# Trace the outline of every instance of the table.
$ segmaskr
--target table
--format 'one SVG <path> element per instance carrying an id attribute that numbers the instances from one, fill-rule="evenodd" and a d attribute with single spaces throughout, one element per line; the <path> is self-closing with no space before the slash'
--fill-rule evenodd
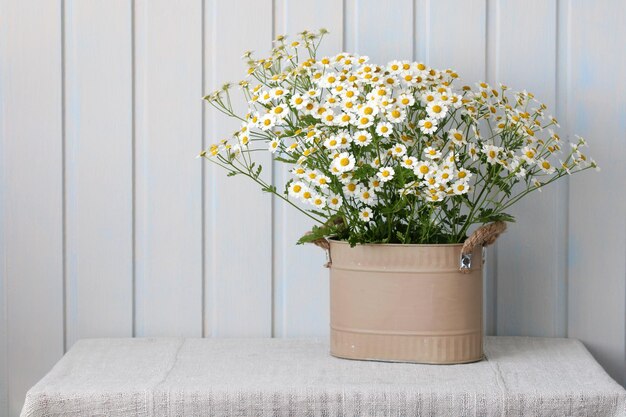
<path id="1" fill-rule="evenodd" d="M 164 338 L 125 339 L 89 339 L 79 341 L 43 379 L 28 392 L 21 416 L 358 416 L 626 416 L 626 391 L 609 377 L 579 341 L 571 339 L 512 337 L 487 337 L 485 341 L 486 361 L 462 365 L 424 365 L 343 360 L 329 356 L 327 340 L 251 339 L 186 339 Z"/>

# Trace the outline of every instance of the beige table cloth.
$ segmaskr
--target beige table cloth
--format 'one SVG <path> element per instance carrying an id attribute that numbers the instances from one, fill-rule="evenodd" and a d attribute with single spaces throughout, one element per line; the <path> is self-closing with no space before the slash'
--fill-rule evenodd
<path id="1" fill-rule="evenodd" d="M 626 416 L 626 391 L 609 377 L 579 341 L 567 339 L 512 337 L 487 337 L 485 341 L 486 360 L 474 364 L 456 365 L 426 365 L 343 360 L 329 356 L 328 342 L 323 340 L 245 339 L 93 339 L 78 341 L 53 370 L 28 392 L 22 416 L 369 416 Z"/>

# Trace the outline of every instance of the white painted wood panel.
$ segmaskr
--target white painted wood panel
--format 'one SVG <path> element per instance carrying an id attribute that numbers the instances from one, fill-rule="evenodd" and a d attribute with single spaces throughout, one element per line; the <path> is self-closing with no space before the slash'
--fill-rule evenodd
<path id="1" fill-rule="evenodd" d="M 136 120 L 135 135 L 135 209 L 136 257 L 135 262 L 136 334 L 140 336 L 173 335 L 198 336 L 202 335 L 202 188 L 201 165 L 194 159 L 202 145 L 202 0 L 180 2 L 136 0 L 135 5 L 135 114 Z"/>
<path id="2" fill-rule="evenodd" d="M 589 151 L 597 160 L 601 167 L 601 172 L 590 173 L 571 178 L 569 206 L 569 309 L 568 332 L 570 336 L 580 338 L 619 383 L 626 384 L 625 355 L 626 287 L 625 283 L 626 265 L 624 256 L 626 252 L 626 164 L 626 84 L 622 75 L 626 73 L 626 30 L 623 24 L 626 19 L 626 4 L 622 1 L 605 1 L 602 8 L 594 7 L 594 2 L 572 1 L 562 5 L 567 9 L 569 75 L 567 85 L 567 120 L 570 124 L 569 129 L 588 139 L 591 147 Z"/>
<path id="3" fill-rule="evenodd" d="M 554 261 L 563 250 L 565 244 L 559 231 L 564 227 L 565 213 L 559 212 L 557 184 L 535 193 L 518 203 L 511 211 L 518 221 L 509 225 L 508 232 L 497 241 L 497 333 L 506 335 L 565 336 L 565 305 L 556 297 L 560 282 L 565 279 L 564 270 Z M 515 90 L 526 89 L 547 105 L 551 114 L 555 111 L 556 71 L 556 1 L 533 0 L 524 3 L 518 2 L 498 1 L 496 8 L 497 17 L 496 40 L 494 81 L 506 85 Z"/>
<path id="4" fill-rule="evenodd" d="M 414 32 L 413 17 L 414 4 L 413 0 L 398 0 L 391 3 L 384 3 L 374 0 L 345 0 L 345 50 L 369 56 L 375 64 L 384 65 L 389 61 L 397 59 L 412 59 L 414 50 L 413 37 Z"/>
<path id="5" fill-rule="evenodd" d="M 63 150 L 62 2 L 20 2 L 3 0 L 0 4 L 2 15 L 0 34 L 2 41 L 1 81 L 3 121 L 2 129 L 3 177 L 3 201 L 4 267 L 2 271 L 6 287 L 6 303 L 2 306 L 7 318 L 7 357 L 8 414 L 18 416 L 26 391 L 62 356 L 64 343 L 63 313 Z"/>
<path id="6" fill-rule="evenodd" d="M 206 165 L 205 170 L 206 244 L 205 335 L 222 337 L 257 336 L 271 336 L 272 322 L 272 204 L 270 195 L 261 193 L 260 188 L 245 177 L 226 177 L 226 173 L 219 167 Z M 244 6 L 236 2 L 207 1 L 205 8 L 205 93 L 219 89 L 225 82 L 234 82 L 232 96 L 238 109 L 245 109 L 243 96 L 238 96 L 237 82 L 245 78 L 246 68 L 241 58 L 245 50 L 253 50 L 259 57 L 267 54 L 271 48 L 272 36 L 272 0 L 249 2 Z M 207 103 L 205 117 L 207 146 L 229 136 L 240 127 L 240 123 L 230 119 L 211 108 Z M 264 181 L 271 181 L 271 168 L 269 154 L 264 154 L 257 159 L 265 166 Z M 206 162 L 198 160 L 196 166 Z"/>
<path id="7" fill-rule="evenodd" d="M 327 335 L 329 326 L 329 279 L 328 270 L 322 266 L 326 263 L 324 251 L 313 245 L 295 245 L 298 239 L 313 227 L 314 221 L 310 220 L 276 197 L 274 203 L 274 233 L 273 238 L 274 254 L 274 337 L 295 337 L 307 335 Z M 323 27 L 330 31 L 319 51 L 319 56 L 331 56 L 343 51 L 343 3 L 333 0 L 318 1 L 316 9 L 311 11 L 308 3 L 294 0 L 280 0 L 275 3 L 275 34 L 294 34 L 306 30 L 317 30 Z M 279 187 L 292 177 L 288 172 L 289 167 L 277 162 L 274 166 L 274 180 Z"/>
<path id="8" fill-rule="evenodd" d="M 133 162 L 132 41 L 132 3 L 125 1 L 98 0 L 90 2 L 68 0 L 65 4 L 65 75 L 66 83 L 65 106 L 66 143 L 65 150 L 66 172 L 66 262 L 67 270 L 66 305 L 67 347 L 71 346 L 78 338 L 111 336 L 124 337 L 132 336 L 133 320 L 133 255 L 132 166 Z"/>
<path id="9" fill-rule="evenodd" d="M 491 333 L 579 337 L 617 380 L 626 384 L 626 216 L 623 161 L 626 157 L 626 83 L 619 74 L 626 73 L 626 6 L 623 1 L 537 0 L 518 2 L 499 0 L 406 0 L 384 3 L 367 0 L 271 0 L 226 2 L 219 0 L 49 1 L 0 0 L 0 195 L 0 415 L 18 416 L 26 389 L 42 376 L 74 340 L 86 336 L 169 335 L 220 337 L 259 336 L 291 337 L 327 335 L 328 324 L 328 273 L 323 252 L 314 246 L 295 246 L 295 240 L 312 226 L 303 217 L 243 178 L 227 178 L 224 172 L 194 158 L 202 149 L 234 131 L 239 125 L 205 106 L 200 97 L 228 81 L 238 81 L 246 75 L 241 53 L 252 48 L 260 57 L 269 51 L 274 36 L 327 27 L 331 32 L 320 53 L 330 55 L 344 50 L 368 55 L 381 65 L 391 59 L 415 59 L 440 68 L 454 67 L 468 84 L 483 79 L 533 91 L 561 119 L 565 138 L 577 132 L 587 137 L 603 171 L 584 173 L 521 202 L 514 211 L 519 220 L 488 255 L 486 289 L 486 330 Z M 284 165 L 266 166 L 265 178 L 282 185 L 287 177 Z"/>

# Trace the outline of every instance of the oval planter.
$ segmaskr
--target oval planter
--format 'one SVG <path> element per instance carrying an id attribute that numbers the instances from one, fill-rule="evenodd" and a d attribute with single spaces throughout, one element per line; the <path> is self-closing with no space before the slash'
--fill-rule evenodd
<path id="1" fill-rule="evenodd" d="M 472 251 L 473 265 L 466 274 L 458 271 L 462 244 L 425 245 L 377 244 L 351 246 L 346 242 L 330 240 L 330 258 L 331 355 L 351 359 L 444 364 L 468 363 L 481 360 L 483 356 L 482 283 L 482 247 L 478 246 Z"/>

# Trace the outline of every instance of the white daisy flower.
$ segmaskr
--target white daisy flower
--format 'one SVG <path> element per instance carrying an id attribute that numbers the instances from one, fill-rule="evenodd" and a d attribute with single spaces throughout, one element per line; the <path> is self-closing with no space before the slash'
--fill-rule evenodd
<path id="1" fill-rule="evenodd" d="M 275 116 L 269 113 L 268 113 L 263 116 L 260 119 L 258 123 L 259 126 L 258 126 L 261 130 L 266 131 L 272 129 L 276 124 L 276 120 Z"/>
<path id="2" fill-rule="evenodd" d="M 379 179 L 375 177 L 373 178 L 372 178 L 369 184 L 369 188 L 374 191 L 377 192 L 382 190 L 382 181 Z"/>
<path id="3" fill-rule="evenodd" d="M 315 181 L 319 174 L 318 173 L 316 170 L 307 170 L 305 177 L 308 181 L 313 182 Z"/>
<path id="4" fill-rule="evenodd" d="M 466 194 L 469 190 L 469 185 L 464 181 L 457 181 L 452 185 L 452 189 L 455 195 L 459 195 Z"/>
<path id="5" fill-rule="evenodd" d="M 321 174 L 317 176 L 316 181 L 317 185 L 322 189 L 324 189 L 328 188 L 331 181 L 329 177 Z"/>
<path id="6" fill-rule="evenodd" d="M 428 162 L 424 161 L 420 161 L 414 169 L 414 173 L 418 178 L 423 179 L 426 175 L 430 173 L 434 170 Z"/>
<path id="7" fill-rule="evenodd" d="M 434 119 L 441 119 L 445 117 L 447 113 L 448 109 L 444 104 L 438 101 L 437 102 L 433 102 L 428 104 L 426 110 L 429 116 Z"/>
<path id="8" fill-rule="evenodd" d="M 537 152 L 535 148 L 533 147 L 527 146 L 521 149 L 522 157 L 523 160 L 530 165 L 534 164 L 536 162 L 535 159 Z"/>
<path id="9" fill-rule="evenodd" d="M 498 147 L 493 145 L 483 145 L 483 147 L 482 151 L 487 157 L 487 162 L 493 164 L 497 163 L 498 161 L 498 157 L 502 149 Z"/>
<path id="10" fill-rule="evenodd" d="M 304 95 L 308 98 L 311 99 L 319 97 L 321 93 L 320 92 L 319 90 L 315 89 L 311 89 L 307 91 L 306 91 Z"/>
<path id="11" fill-rule="evenodd" d="M 300 196 L 300 199 L 304 202 L 311 202 L 309 201 L 313 198 L 313 194 L 312 192 L 309 188 L 305 188 L 302 192 Z"/>
<path id="12" fill-rule="evenodd" d="M 295 94 L 290 98 L 289 102 L 291 106 L 298 110 L 303 109 L 306 105 L 308 101 L 299 94 Z"/>
<path id="13" fill-rule="evenodd" d="M 271 141 L 268 148 L 271 153 L 275 153 L 279 148 L 280 144 L 280 141 L 276 139 L 275 139 Z"/>
<path id="14" fill-rule="evenodd" d="M 374 118 L 370 116 L 361 116 L 357 118 L 355 123 L 358 128 L 363 129 L 370 127 L 373 123 L 374 122 Z"/>
<path id="15" fill-rule="evenodd" d="M 399 123 L 403 122 L 406 118 L 406 113 L 405 111 L 400 109 L 401 108 L 395 108 L 390 111 L 386 113 L 386 116 L 389 121 L 393 123 Z"/>
<path id="16" fill-rule="evenodd" d="M 286 107 L 283 103 L 279 102 L 278 102 L 275 107 L 274 107 L 270 109 L 270 113 L 274 115 L 277 119 L 282 119 L 286 117 L 288 113 Z"/>
<path id="17" fill-rule="evenodd" d="M 469 143 L 467 151 L 473 161 L 475 161 L 477 160 L 479 156 L 479 152 L 478 149 L 475 144 L 471 143 Z"/>
<path id="18" fill-rule="evenodd" d="M 448 169 L 444 169 L 437 172 L 437 182 L 441 183 L 442 184 L 446 184 L 451 181 L 453 177 L 453 173 L 452 170 Z"/>
<path id="19" fill-rule="evenodd" d="M 339 142 L 339 147 L 342 148 L 347 148 L 352 141 L 352 138 L 349 133 L 345 132 L 340 132 L 336 137 Z"/>
<path id="20" fill-rule="evenodd" d="M 294 175 L 299 178 L 302 178 L 306 176 L 306 169 L 302 167 L 297 167 L 293 169 L 292 168 L 291 173 Z"/>
<path id="21" fill-rule="evenodd" d="M 357 184 L 353 182 L 349 182 L 343 187 L 344 193 L 345 195 L 350 196 L 354 196 L 358 195 L 360 188 Z"/>
<path id="22" fill-rule="evenodd" d="M 456 129 L 451 129 L 448 133 L 449 137 L 452 141 L 454 143 L 458 145 L 463 145 L 467 143 L 467 141 L 463 134 L 463 133 Z"/>
<path id="23" fill-rule="evenodd" d="M 337 137 L 338 136 L 331 136 L 325 140 L 324 143 L 324 147 L 330 150 L 332 150 L 336 149 L 340 146 L 340 142 Z"/>
<path id="24" fill-rule="evenodd" d="M 332 166 L 337 169 L 337 171 L 341 173 L 345 172 L 350 171 L 354 168 L 355 164 L 355 160 L 354 156 L 346 152 L 342 152 L 332 162 Z"/>
<path id="25" fill-rule="evenodd" d="M 391 167 L 384 167 L 380 168 L 378 173 L 376 174 L 383 183 L 392 180 L 394 177 L 395 172 L 393 168 Z"/>
<path id="26" fill-rule="evenodd" d="M 271 101 L 273 97 L 270 91 L 262 91 L 258 96 L 258 101 L 263 104 L 267 104 Z"/>
<path id="27" fill-rule="evenodd" d="M 356 118 L 352 113 L 348 113 L 344 112 L 339 114 L 338 114 L 336 118 L 336 123 L 338 126 L 345 127 L 349 125 L 350 124 L 354 124 L 354 122 Z"/>
<path id="28" fill-rule="evenodd" d="M 401 107 L 407 107 L 412 106 L 415 102 L 415 100 L 413 96 L 408 94 L 401 94 L 397 99 L 397 104 Z"/>
<path id="29" fill-rule="evenodd" d="M 437 99 L 438 98 L 436 93 L 434 92 L 429 91 L 422 94 L 420 98 L 421 98 L 421 100 L 425 105 L 429 105 L 431 103 L 435 102 Z"/>
<path id="30" fill-rule="evenodd" d="M 471 178 L 473 174 L 466 169 L 464 168 L 462 168 L 458 170 L 457 175 L 456 175 L 459 180 L 465 181 L 469 181 Z"/>
<path id="31" fill-rule="evenodd" d="M 407 157 L 405 156 L 402 160 L 402 166 L 408 169 L 413 170 L 414 170 L 418 163 L 418 162 L 417 158 L 413 157 Z"/>
<path id="32" fill-rule="evenodd" d="M 393 130 L 393 128 L 391 124 L 387 122 L 382 122 L 378 124 L 376 128 L 376 133 L 382 136 L 387 138 L 388 137 L 392 134 Z"/>
<path id="33" fill-rule="evenodd" d="M 335 194 L 331 194 L 328 199 L 327 202 L 328 207 L 334 210 L 338 209 L 342 206 L 343 202 L 341 197 Z"/>
<path id="34" fill-rule="evenodd" d="M 273 99 L 280 98 L 285 97 L 283 96 L 287 93 L 286 92 L 284 89 L 280 87 L 277 87 L 269 91 L 270 94 Z"/>
<path id="35" fill-rule="evenodd" d="M 389 62 L 387 66 L 387 70 L 392 74 L 397 73 L 403 70 L 403 67 L 402 62 L 395 60 L 390 62 Z"/>
<path id="36" fill-rule="evenodd" d="M 359 216 L 360 220 L 364 222 L 368 222 L 372 221 L 373 215 L 372 210 L 366 207 L 359 212 Z"/>
<path id="37" fill-rule="evenodd" d="M 362 188 L 359 193 L 359 199 L 362 203 L 370 205 L 374 205 L 373 204 L 375 200 L 375 196 L 374 192 L 366 188 Z"/>
<path id="38" fill-rule="evenodd" d="M 327 88 L 331 88 L 335 86 L 335 85 L 339 83 L 339 77 L 336 73 L 332 72 L 327 72 L 327 73 L 323 75 L 318 84 L 320 87 Z"/>
<path id="39" fill-rule="evenodd" d="M 424 155 L 428 158 L 433 160 L 438 159 L 440 159 L 442 155 L 441 153 L 442 152 L 437 149 L 433 147 L 428 147 L 424 149 Z"/>
<path id="40" fill-rule="evenodd" d="M 544 173 L 549 175 L 554 173 L 555 172 L 555 168 L 548 160 L 544 159 L 540 160 L 539 160 L 537 164 L 541 169 Z"/>
<path id="41" fill-rule="evenodd" d="M 394 157 L 399 158 L 405 155 L 407 151 L 407 149 L 405 145 L 399 143 L 395 145 L 391 148 L 391 152 Z"/>
<path id="42" fill-rule="evenodd" d="M 422 133 L 426 134 L 430 134 L 436 131 L 437 129 L 437 121 L 433 119 L 424 119 L 419 121 L 419 127 Z"/>
<path id="43" fill-rule="evenodd" d="M 310 201 L 312 205 L 319 209 L 322 209 L 326 207 L 327 201 L 325 197 L 320 195 L 316 195 L 312 197 Z"/>
<path id="44" fill-rule="evenodd" d="M 292 182 L 288 188 L 288 192 L 290 196 L 300 198 L 302 194 L 307 188 L 304 183 L 300 182 Z"/>
<path id="45" fill-rule="evenodd" d="M 370 102 L 366 103 L 358 109 L 358 112 L 360 116 L 364 116 L 372 118 L 376 116 L 379 112 L 379 108 L 375 103 L 370 101 Z"/>
<path id="46" fill-rule="evenodd" d="M 358 132 L 354 135 L 353 141 L 355 145 L 363 147 L 368 145 L 370 144 L 372 140 L 372 135 L 368 132 L 363 130 Z"/>

